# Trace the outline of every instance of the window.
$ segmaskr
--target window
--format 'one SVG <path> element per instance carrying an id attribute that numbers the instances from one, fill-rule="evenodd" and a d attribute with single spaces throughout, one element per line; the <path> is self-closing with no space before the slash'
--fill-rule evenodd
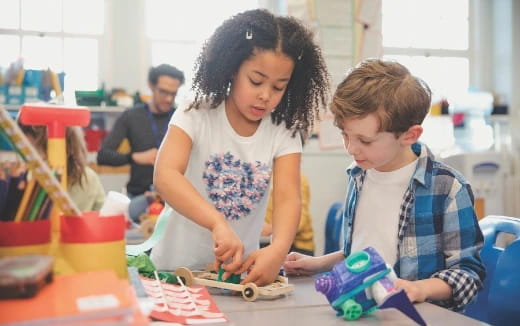
<path id="1" fill-rule="evenodd" d="M 469 0 L 440 0 L 436 1 L 424 0 L 395 0 L 393 1 L 382 1 L 383 38 L 384 58 L 396 60 L 408 67 L 412 73 L 424 79 L 432 89 L 435 98 L 448 98 L 467 91 L 469 87 L 470 73 L 469 18 Z"/>
<path id="2" fill-rule="evenodd" d="M 181 92 L 188 90 L 191 86 L 194 64 L 204 41 L 210 36 L 217 26 L 221 24 L 225 19 L 237 13 L 258 7 L 258 0 L 236 0 L 220 1 L 198 0 L 187 1 L 183 0 L 148 0 L 146 4 L 146 21 L 147 35 L 151 42 L 151 64 L 155 66 L 162 63 L 168 63 L 182 70 L 186 78 L 186 85 L 181 88 Z"/>
<path id="3" fill-rule="evenodd" d="M 35 69 L 40 70 L 49 68 L 56 72 L 65 72 L 65 97 L 73 96 L 74 89 L 97 89 L 99 82 L 99 62 L 98 53 L 99 43 L 104 32 L 104 0 L 0 0 L 0 43 L 2 47 L 0 54 L 0 68 L 4 69 L 19 58 L 23 58 L 25 69 Z"/>

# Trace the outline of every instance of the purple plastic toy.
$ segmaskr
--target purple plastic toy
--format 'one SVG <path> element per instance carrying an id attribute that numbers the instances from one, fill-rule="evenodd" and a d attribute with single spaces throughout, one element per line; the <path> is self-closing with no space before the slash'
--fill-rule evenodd
<path id="1" fill-rule="evenodd" d="M 355 252 L 350 255 L 342 262 L 335 265 L 331 271 L 318 276 L 315 281 L 316 290 L 324 294 L 331 305 L 337 312 L 338 316 L 343 315 L 344 320 L 356 320 L 364 314 L 369 314 L 377 309 L 396 308 L 420 325 L 427 325 L 408 298 L 403 290 L 395 291 L 394 282 L 397 278 L 392 268 L 388 266 L 374 248 L 368 247 L 361 251 Z"/>

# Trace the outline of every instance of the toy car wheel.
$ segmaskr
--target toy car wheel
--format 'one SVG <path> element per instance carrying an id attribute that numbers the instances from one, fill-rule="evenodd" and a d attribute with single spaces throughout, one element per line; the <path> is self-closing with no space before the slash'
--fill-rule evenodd
<path id="1" fill-rule="evenodd" d="M 193 285 L 194 281 L 194 277 L 192 272 L 187 268 L 186 267 L 182 267 L 177 269 L 176 269 L 174 273 L 177 277 L 181 278 L 181 279 L 184 284 L 184 285 L 189 286 Z"/>
<path id="2" fill-rule="evenodd" d="M 279 277 L 278 275 L 274 282 L 277 283 L 288 284 L 288 282 L 287 278 L 279 275 Z"/>
<path id="3" fill-rule="evenodd" d="M 361 305 L 354 300 L 350 299 L 346 301 L 341 305 L 341 308 L 343 312 L 343 318 L 346 320 L 356 320 L 360 318 L 362 314 L 363 310 Z"/>
<path id="4" fill-rule="evenodd" d="M 259 293 L 258 287 L 253 283 L 247 283 L 244 287 L 242 294 L 243 298 L 247 301 L 255 301 L 257 298 Z"/>

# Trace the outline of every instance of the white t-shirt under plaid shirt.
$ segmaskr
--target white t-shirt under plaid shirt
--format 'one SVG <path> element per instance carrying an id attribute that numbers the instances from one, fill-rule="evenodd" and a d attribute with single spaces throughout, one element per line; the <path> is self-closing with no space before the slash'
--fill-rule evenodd
<path id="1" fill-rule="evenodd" d="M 398 239 L 397 235 L 398 231 L 400 207 L 403 196 L 409 184 L 417 164 L 417 160 L 414 161 L 396 170 L 387 172 L 381 172 L 374 169 L 367 170 L 365 179 L 355 214 L 356 214 L 352 239 L 352 252 L 360 251 L 370 246 L 376 249 L 376 250 L 386 263 L 393 266 L 397 260 L 397 247 Z"/>

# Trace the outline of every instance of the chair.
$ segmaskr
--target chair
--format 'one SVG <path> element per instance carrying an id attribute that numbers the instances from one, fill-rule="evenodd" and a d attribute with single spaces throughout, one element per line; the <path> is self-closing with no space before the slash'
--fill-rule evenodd
<path id="1" fill-rule="evenodd" d="M 331 253 L 339 250 L 341 246 L 340 241 L 343 219 L 343 206 L 344 206 L 342 202 L 334 202 L 330 208 L 327 215 L 325 231 L 325 254 Z"/>
<path id="2" fill-rule="evenodd" d="M 498 274 L 502 277 L 504 273 L 506 274 L 511 273 L 503 268 L 509 268 L 508 263 L 509 257 L 515 253 L 515 249 L 520 243 L 514 245 L 510 250 L 511 244 L 505 248 L 497 246 L 497 240 L 503 232 L 514 236 L 516 240 L 512 243 L 516 243 L 520 237 L 520 219 L 516 218 L 501 216 L 488 216 L 480 220 L 479 224 L 484 236 L 484 244 L 481 253 L 481 257 L 486 269 L 486 277 L 483 283 L 483 288 L 478 295 L 476 301 L 467 306 L 464 314 L 471 317 L 487 323 L 491 323 L 490 316 L 496 316 L 496 309 L 500 306 L 499 302 L 503 301 L 507 301 L 506 297 L 500 298 L 496 296 L 501 292 L 499 285 L 501 281 Z M 517 254 L 517 261 L 520 257 L 520 254 Z M 520 299 L 517 299 L 516 304 L 518 305 Z M 494 304 L 491 306 L 491 297 Z M 520 306 L 515 310 L 520 311 Z M 503 256 L 507 253 L 507 257 Z M 520 291 L 519 287 L 516 291 Z M 516 267 L 517 272 L 519 267 Z M 498 264 L 503 261 L 506 262 Z"/>
<path id="3" fill-rule="evenodd" d="M 488 311 L 489 322 L 493 325 L 501 325 L 505 326 L 512 325 L 520 325 L 520 239 L 516 239 L 504 251 L 502 255 L 498 259 L 494 277 L 492 281 L 488 299 Z"/>

